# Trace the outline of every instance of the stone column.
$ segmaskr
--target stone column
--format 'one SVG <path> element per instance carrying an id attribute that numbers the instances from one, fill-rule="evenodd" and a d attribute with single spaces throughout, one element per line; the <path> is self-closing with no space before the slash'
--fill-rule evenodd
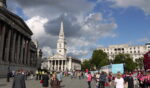
<path id="1" fill-rule="evenodd" d="M 50 61 L 48 59 L 48 71 L 50 68 Z"/>
<path id="2" fill-rule="evenodd" d="M 17 65 L 18 64 L 20 64 L 20 62 L 21 62 L 19 57 L 20 55 L 20 42 L 21 38 L 20 40 L 21 37 L 18 33 L 18 37 L 17 46 L 16 45 L 17 49 L 16 60 Z"/>
<path id="3" fill-rule="evenodd" d="M 10 44 L 11 32 L 11 30 L 9 28 L 8 31 L 7 39 L 6 42 L 7 40 L 5 50 L 5 54 L 4 59 L 5 57 L 6 62 L 9 62 L 9 56 Z"/>
<path id="4" fill-rule="evenodd" d="M 58 62 L 58 70 L 59 72 L 60 61 L 59 59 Z"/>
<path id="5" fill-rule="evenodd" d="M 5 35 L 6 29 L 4 24 L 1 28 L 0 26 L 1 30 L 0 28 L 1 32 L 0 43 L 0 62 L 4 61 L 3 60 L 3 55 L 4 51 L 3 51 L 5 47 L 4 46 Z"/>
<path id="6" fill-rule="evenodd" d="M 51 71 L 51 60 L 49 60 L 50 64 L 49 70 Z"/>
<path id="7" fill-rule="evenodd" d="M 28 65 L 30 65 L 30 58 L 31 60 L 30 55 L 30 45 L 31 41 L 29 41 L 28 46 L 28 56 L 27 57 L 28 61 Z"/>
<path id="8" fill-rule="evenodd" d="M 64 69 L 66 72 L 66 59 L 64 65 Z"/>
<path id="9" fill-rule="evenodd" d="M 14 58 L 15 53 L 16 41 L 16 32 L 13 32 L 13 36 L 12 45 L 11 56 L 10 57 L 13 64 L 14 62 L 15 56 Z"/>
<path id="10" fill-rule="evenodd" d="M 23 56 L 24 60 L 24 64 L 27 64 L 27 57 L 26 59 L 27 53 L 27 40 L 25 38 L 24 50 L 25 48 L 24 53 L 24 58 Z"/>
<path id="11" fill-rule="evenodd" d="M 24 43 L 24 39 L 25 38 L 21 37 L 21 41 L 20 54 L 20 63 L 23 64 L 23 49 Z"/>
<path id="12" fill-rule="evenodd" d="M 64 71 L 63 68 L 64 62 L 63 64 L 64 60 L 62 60 L 62 66 L 61 64 L 62 71 Z"/>

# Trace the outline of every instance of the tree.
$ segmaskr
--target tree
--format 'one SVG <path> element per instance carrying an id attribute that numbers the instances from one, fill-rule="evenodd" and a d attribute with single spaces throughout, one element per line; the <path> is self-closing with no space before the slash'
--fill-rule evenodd
<path id="1" fill-rule="evenodd" d="M 129 54 L 125 54 L 119 53 L 121 54 L 116 55 L 114 61 L 113 62 L 114 64 L 118 64 L 123 63 L 124 65 L 125 70 L 129 71 L 133 71 L 136 67 L 136 63 L 133 61 L 133 57 L 132 59 L 131 56 Z"/>
<path id="2" fill-rule="evenodd" d="M 87 60 L 83 61 L 83 63 L 81 65 L 82 70 L 85 71 L 87 69 L 91 69 L 91 65 L 90 67 L 91 63 L 90 60 Z"/>
<path id="3" fill-rule="evenodd" d="M 107 54 L 101 50 L 94 50 L 92 55 L 91 64 L 95 66 L 96 68 L 100 68 L 101 67 L 109 64 L 109 62 Z"/>
<path id="4" fill-rule="evenodd" d="M 145 58 L 142 57 L 138 59 L 136 59 L 137 68 L 138 67 L 139 69 L 143 69 L 144 65 L 143 60 Z"/>

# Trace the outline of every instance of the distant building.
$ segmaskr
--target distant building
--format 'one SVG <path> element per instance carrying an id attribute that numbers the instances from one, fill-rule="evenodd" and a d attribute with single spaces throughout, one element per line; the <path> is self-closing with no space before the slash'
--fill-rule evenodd
<path id="1" fill-rule="evenodd" d="M 33 35 L 32 31 L 29 28 L 23 20 L 23 19 L 8 10 L 7 11 L 6 0 L 0 0 L 0 72 L 0 77 L 6 76 L 8 71 L 16 70 L 20 69 L 29 70 L 33 70 L 37 68 L 37 60 L 41 58 L 42 55 L 41 50 L 39 56 L 36 54 L 39 53 L 37 47 L 34 42 L 32 42 L 31 36 Z"/>
<path id="2" fill-rule="evenodd" d="M 140 58 L 143 57 L 144 54 L 148 51 L 150 51 L 150 43 L 145 43 L 147 44 L 143 45 L 130 46 L 126 44 L 118 45 L 111 45 L 107 47 L 101 47 L 96 49 L 98 50 L 102 50 L 107 53 L 107 54 L 109 58 L 109 59 L 113 60 L 117 54 L 121 53 L 130 54 L 131 56 L 132 57 L 133 57 L 134 62 L 135 60 Z"/>
<path id="3" fill-rule="evenodd" d="M 66 54 L 67 50 L 66 43 L 64 35 L 63 22 L 61 22 L 60 32 L 59 34 L 59 38 L 57 42 L 57 53 L 53 56 L 49 57 L 44 63 L 43 61 L 41 68 L 45 68 L 49 70 L 50 71 L 68 71 L 77 70 L 81 70 L 81 61 L 78 59 L 71 57 L 67 56 L 67 52 Z"/>

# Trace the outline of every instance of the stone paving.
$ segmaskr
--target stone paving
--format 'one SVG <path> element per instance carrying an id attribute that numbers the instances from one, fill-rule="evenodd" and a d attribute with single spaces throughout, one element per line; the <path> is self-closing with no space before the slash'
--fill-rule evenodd
<path id="1" fill-rule="evenodd" d="M 79 80 L 78 78 L 74 79 L 70 79 L 69 77 L 65 77 L 64 79 L 63 77 L 63 82 L 61 84 L 61 88 L 88 88 L 88 86 L 86 80 L 87 79 L 83 79 Z M 36 80 L 27 80 L 26 83 L 26 88 L 42 88 L 42 87 L 39 80 L 38 81 Z M 11 81 L 8 83 L 7 84 L 6 79 L 0 79 L 0 88 L 11 88 L 13 80 L 12 78 Z M 91 85 L 93 87 L 91 88 L 95 88 L 95 84 L 93 81 Z"/>
<path id="2" fill-rule="evenodd" d="M 64 79 L 63 77 L 63 82 L 61 84 L 61 88 L 88 88 L 88 83 L 87 85 L 86 79 L 81 79 L 81 80 L 77 78 L 75 79 L 70 79 L 70 77 L 65 77 Z M 42 85 L 41 85 L 39 80 L 29 80 L 29 78 L 26 82 L 26 88 L 42 88 Z M 12 78 L 10 82 L 6 82 L 6 79 L 0 79 L 0 88 L 11 88 L 13 80 Z M 91 86 L 91 88 L 96 88 L 95 83 L 95 81 L 92 81 Z M 135 88 L 138 88 L 136 84 Z M 115 87 L 111 87 L 109 88 L 113 88 Z M 51 88 L 50 86 L 49 88 Z"/>

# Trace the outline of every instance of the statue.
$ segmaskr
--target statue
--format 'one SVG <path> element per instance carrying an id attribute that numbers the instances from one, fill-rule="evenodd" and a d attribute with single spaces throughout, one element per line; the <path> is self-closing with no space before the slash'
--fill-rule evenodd
<path id="1" fill-rule="evenodd" d="M 7 7 L 6 4 L 6 0 L 0 0 L 0 7 Z"/>

